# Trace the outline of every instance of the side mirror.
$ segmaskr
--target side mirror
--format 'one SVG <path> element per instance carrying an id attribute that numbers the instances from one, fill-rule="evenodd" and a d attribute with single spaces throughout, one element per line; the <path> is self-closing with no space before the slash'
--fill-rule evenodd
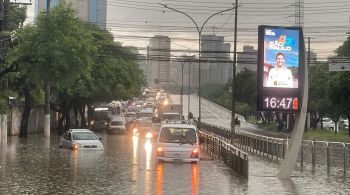
<path id="1" fill-rule="evenodd" d="M 100 140 L 102 140 L 102 137 L 97 138 Z"/>

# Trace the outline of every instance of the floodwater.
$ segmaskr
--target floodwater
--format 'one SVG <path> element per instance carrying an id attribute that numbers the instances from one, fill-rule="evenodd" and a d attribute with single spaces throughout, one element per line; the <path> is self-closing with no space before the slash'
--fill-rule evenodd
<path id="1" fill-rule="evenodd" d="M 202 153 L 202 158 L 200 164 L 169 163 L 155 164 L 154 145 L 151 141 L 147 141 L 140 138 L 127 135 L 110 135 L 101 133 L 97 135 L 102 138 L 105 150 L 101 151 L 74 151 L 58 148 L 59 137 L 52 135 L 51 139 L 45 139 L 42 134 L 31 134 L 28 139 L 20 139 L 16 137 L 9 137 L 7 143 L 2 143 L 0 151 L 0 194 L 138 194 L 218 194 L 222 195 L 231 194 L 350 194 L 349 181 L 339 177 L 329 177 L 319 173 L 315 175 L 306 173 L 294 172 L 292 179 L 282 180 L 276 177 L 280 165 L 275 162 L 262 158 L 250 156 L 249 167 L 249 178 L 244 178 L 232 170 L 220 161 Z"/>

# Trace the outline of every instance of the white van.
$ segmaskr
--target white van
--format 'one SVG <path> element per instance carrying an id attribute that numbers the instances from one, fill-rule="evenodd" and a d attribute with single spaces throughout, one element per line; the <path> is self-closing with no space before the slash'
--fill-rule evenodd
<path id="1" fill-rule="evenodd" d="M 200 158 L 199 144 L 199 136 L 197 132 L 197 127 L 193 124 L 182 121 L 174 121 L 162 124 L 158 135 L 157 142 L 157 147 L 156 156 L 157 162 L 167 161 L 174 162 L 193 162 L 198 163 Z"/>
<path id="2" fill-rule="evenodd" d="M 126 125 L 125 127 L 126 123 L 125 118 L 124 116 L 112 116 L 112 117 L 109 129 L 108 128 L 108 133 L 124 133 L 125 135 L 126 131 Z"/>

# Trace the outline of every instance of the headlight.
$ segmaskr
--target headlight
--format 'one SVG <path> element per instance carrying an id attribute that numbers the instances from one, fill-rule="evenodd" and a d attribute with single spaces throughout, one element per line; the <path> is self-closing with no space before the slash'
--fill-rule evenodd
<path id="1" fill-rule="evenodd" d="M 153 134 L 150 132 L 149 131 L 146 135 L 146 139 L 147 137 L 149 139 L 153 137 Z"/>
<path id="2" fill-rule="evenodd" d="M 77 144 L 73 144 L 72 146 L 72 150 L 77 150 L 79 147 L 79 145 Z"/>
<path id="3" fill-rule="evenodd" d="M 93 125 L 94 123 L 94 121 L 91 121 L 90 124 Z"/>

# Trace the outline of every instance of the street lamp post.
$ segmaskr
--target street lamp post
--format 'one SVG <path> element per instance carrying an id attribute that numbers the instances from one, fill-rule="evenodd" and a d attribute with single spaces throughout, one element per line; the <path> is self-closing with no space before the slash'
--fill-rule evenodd
<path id="1" fill-rule="evenodd" d="M 199 85 L 198 91 L 199 105 L 199 117 L 198 122 L 200 123 L 202 118 L 201 115 L 201 34 L 204 27 L 207 22 L 214 16 L 218 14 L 235 9 L 237 6 L 224 10 L 217 12 L 209 16 L 204 22 L 201 27 L 198 26 L 196 22 L 191 16 L 184 12 L 160 3 L 163 7 L 174 11 L 182 14 L 188 17 L 194 24 L 197 30 L 198 34 L 198 42 L 199 60 L 198 64 L 199 66 L 198 73 L 199 81 L 198 85 Z"/>
<path id="2" fill-rule="evenodd" d="M 184 71 L 183 69 L 186 61 L 184 60 L 182 60 L 176 56 L 174 56 L 180 64 L 181 66 L 181 90 L 180 103 L 182 106 L 182 111 L 181 115 L 183 116 L 183 75 Z"/>

